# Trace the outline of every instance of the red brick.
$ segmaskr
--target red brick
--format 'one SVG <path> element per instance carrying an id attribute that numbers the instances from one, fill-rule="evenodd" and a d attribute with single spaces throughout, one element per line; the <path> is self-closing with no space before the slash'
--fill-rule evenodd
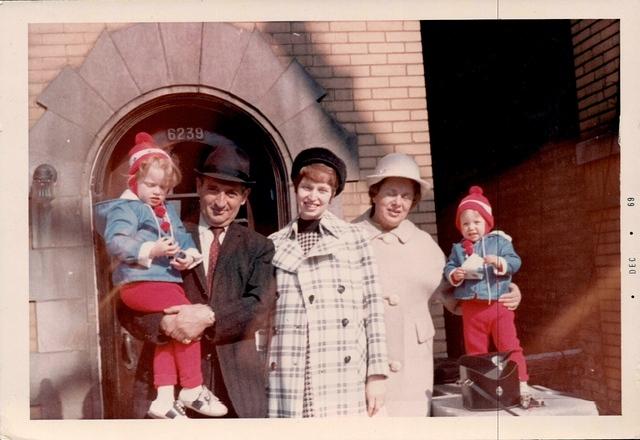
<path id="1" fill-rule="evenodd" d="M 103 23 L 66 23 L 62 26 L 64 27 L 64 32 L 80 32 L 78 33 L 87 32 L 100 32 L 104 30 L 106 25 Z"/>
<path id="2" fill-rule="evenodd" d="M 405 21 L 403 24 L 403 29 L 407 31 L 420 31 L 420 22 L 418 21 Z"/>
<path id="3" fill-rule="evenodd" d="M 368 134 L 366 135 L 361 135 L 357 136 L 358 145 L 362 146 L 363 145 L 371 145 L 375 143 L 376 137 L 375 135 Z"/>
<path id="4" fill-rule="evenodd" d="M 335 76 L 334 74 L 333 76 L 333 70 L 331 67 L 325 66 L 318 67 L 314 66 L 311 66 L 306 69 L 314 78 L 325 78 Z"/>
<path id="5" fill-rule="evenodd" d="M 92 45 L 82 44 L 78 45 L 67 45 L 66 48 L 66 54 L 70 56 L 82 56 L 86 55 L 90 52 L 93 47 Z"/>
<path id="6" fill-rule="evenodd" d="M 291 33 L 291 22 L 256 22 L 256 28 L 265 33 Z"/>
<path id="7" fill-rule="evenodd" d="M 409 42 L 405 43 L 405 51 L 408 52 L 412 53 L 413 52 L 417 52 L 422 53 L 422 46 L 421 42 Z"/>
<path id="8" fill-rule="evenodd" d="M 402 144 L 397 146 L 395 151 L 411 155 L 426 154 L 430 152 L 430 147 L 426 144 Z M 430 166 L 421 166 L 420 169 L 425 170 L 430 168 Z"/>
<path id="9" fill-rule="evenodd" d="M 327 111 L 334 112 L 346 111 L 350 111 L 354 110 L 354 105 L 353 101 L 333 101 L 324 103 L 324 107 Z"/>
<path id="10" fill-rule="evenodd" d="M 380 157 L 385 155 L 390 152 L 387 147 L 381 146 L 363 146 L 359 147 L 359 157 Z"/>
<path id="11" fill-rule="evenodd" d="M 30 46 L 28 49 L 28 58 L 52 57 L 66 56 L 66 51 L 64 45 L 39 45 L 35 46 Z"/>

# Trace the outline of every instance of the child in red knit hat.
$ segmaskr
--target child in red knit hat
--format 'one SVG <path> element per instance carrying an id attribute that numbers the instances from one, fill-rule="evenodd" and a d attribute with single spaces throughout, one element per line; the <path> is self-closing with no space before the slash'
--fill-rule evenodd
<path id="1" fill-rule="evenodd" d="M 168 153 L 157 146 L 149 134 L 142 132 L 136 135 L 135 146 L 129 151 L 129 166 L 128 187 L 118 199 L 103 202 L 96 205 L 96 226 L 105 240 L 109 254 L 119 261 L 112 274 L 114 284 L 119 288 L 121 300 L 132 309 L 144 312 L 161 312 L 168 307 L 190 303 L 182 287 L 181 270 L 189 269 L 202 262 L 202 257 L 173 207 L 165 204 L 166 196 L 181 179 L 180 171 Z M 227 408 L 203 384 L 200 354 L 200 342 L 186 340 L 181 342 L 171 339 L 168 343 L 156 346 L 153 364 L 157 397 L 151 404 L 148 414 L 151 418 L 186 419 L 185 406 L 207 416 L 221 416 L 227 414 Z M 182 388 L 176 401 L 174 387 L 178 378 Z"/>
<path id="2" fill-rule="evenodd" d="M 516 314 L 497 301 L 500 296 L 508 291 L 512 275 L 518 271 L 522 261 L 515 251 L 511 242 L 511 237 L 501 231 L 491 231 L 494 225 L 491 205 L 479 186 L 472 186 L 469 190 L 469 194 L 459 203 L 456 215 L 456 227 L 461 231 L 463 238 L 461 242 L 454 244 L 444 270 L 444 276 L 455 288 L 455 297 L 462 302 L 463 330 L 466 353 L 472 355 L 488 353 L 490 336 L 499 352 L 511 352 L 510 358 L 517 364 L 520 383 L 521 405 L 526 408 L 539 402 L 533 398 L 527 383 L 528 377 L 526 364 L 517 334 L 514 319 Z"/>

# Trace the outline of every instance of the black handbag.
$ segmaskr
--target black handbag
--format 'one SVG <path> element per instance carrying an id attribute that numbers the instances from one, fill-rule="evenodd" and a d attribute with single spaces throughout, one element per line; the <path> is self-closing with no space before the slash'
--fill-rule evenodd
<path id="1" fill-rule="evenodd" d="M 507 359 L 510 353 L 504 353 L 500 352 L 481 355 L 465 355 L 460 357 L 458 361 L 460 375 L 461 391 L 464 409 L 473 411 L 504 410 L 514 415 L 517 415 L 508 409 L 520 404 L 520 393 L 517 364 L 513 361 Z"/>

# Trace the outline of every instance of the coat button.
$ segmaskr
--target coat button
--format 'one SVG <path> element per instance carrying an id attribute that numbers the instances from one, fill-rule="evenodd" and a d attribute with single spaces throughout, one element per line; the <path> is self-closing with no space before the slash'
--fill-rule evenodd
<path id="1" fill-rule="evenodd" d="M 348 325 L 349 321 L 347 318 L 343 318 L 341 322 L 343 327 L 346 327 Z"/>
<path id="2" fill-rule="evenodd" d="M 277 366 L 276 362 L 271 362 L 270 366 L 271 370 L 275 370 Z"/>
<path id="3" fill-rule="evenodd" d="M 344 363 L 346 364 L 350 362 L 351 358 L 352 357 L 348 355 L 348 357 L 347 355 L 344 359 Z"/>
<path id="4" fill-rule="evenodd" d="M 402 365 L 400 361 L 393 361 L 389 362 L 389 367 L 392 372 L 398 372 L 402 367 Z"/>
<path id="5" fill-rule="evenodd" d="M 277 335 L 278 334 L 278 330 L 277 327 L 273 327 L 272 332 L 273 335 Z"/>
<path id="6" fill-rule="evenodd" d="M 399 295 L 395 294 L 393 294 L 388 297 L 388 299 L 389 305 L 394 306 L 398 304 L 399 304 L 400 299 Z"/>
<path id="7" fill-rule="evenodd" d="M 210 352 L 209 354 L 206 355 L 205 358 L 207 361 L 211 360 L 212 356 Z"/>
<path id="8" fill-rule="evenodd" d="M 314 295 L 310 295 L 308 298 L 310 304 L 312 304 L 314 301 L 315 297 Z"/>
<path id="9" fill-rule="evenodd" d="M 343 294 L 345 290 L 345 286 L 343 285 L 338 285 L 337 289 L 338 293 Z"/>

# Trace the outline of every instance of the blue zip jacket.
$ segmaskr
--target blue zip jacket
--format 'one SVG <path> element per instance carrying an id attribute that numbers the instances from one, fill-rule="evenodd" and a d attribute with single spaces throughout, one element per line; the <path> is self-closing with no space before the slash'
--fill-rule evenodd
<path id="1" fill-rule="evenodd" d="M 454 294 L 456 299 L 474 299 L 495 300 L 508 291 L 512 277 L 519 269 L 522 261 L 515 251 L 511 241 L 511 237 L 501 231 L 492 231 L 473 244 L 474 253 L 482 257 L 486 255 L 495 255 L 504 259 L 506 263 L 506 272 L 500 275 L 496 274 L 497 269 L 491 265 L 484 265 L 482 269 L 482 279 L 464 279 L 462 283 L 455 287 Z M 455 269 L 461 266 L 467 258 L 461 242 L 454 244 L 444 270 L 444 278 L 450 283 L 450 273 Z"/>
<path id="2" fill-rule="evenodd" d="M 163 236 L 172 236 L 182 250 L 192 249 L 197 250 L 191 235 L 187 233 L 177 213 L 171 204 L 165 204 L 171 225 L 170 233 L 165 233 L 160 230 L 158 222 L 152 208 L 138 199 L 131 191 L 125 191 L 120 198 L 97 203 L 94 208 L 96 229 L 105 240 L 108 253 L 117 260 L 117 264 L 112 274 L 113 285 L 120 285 L 140 281 L 157 281 L 182 283 L 182 278 L 179 271 L 170 265 L 171 260 L 167 257 L 157 257 L 153 259 L 149 267 L 139 264 L 138 260 L 141 246 L 146 242 L 154 242 Z"/>

